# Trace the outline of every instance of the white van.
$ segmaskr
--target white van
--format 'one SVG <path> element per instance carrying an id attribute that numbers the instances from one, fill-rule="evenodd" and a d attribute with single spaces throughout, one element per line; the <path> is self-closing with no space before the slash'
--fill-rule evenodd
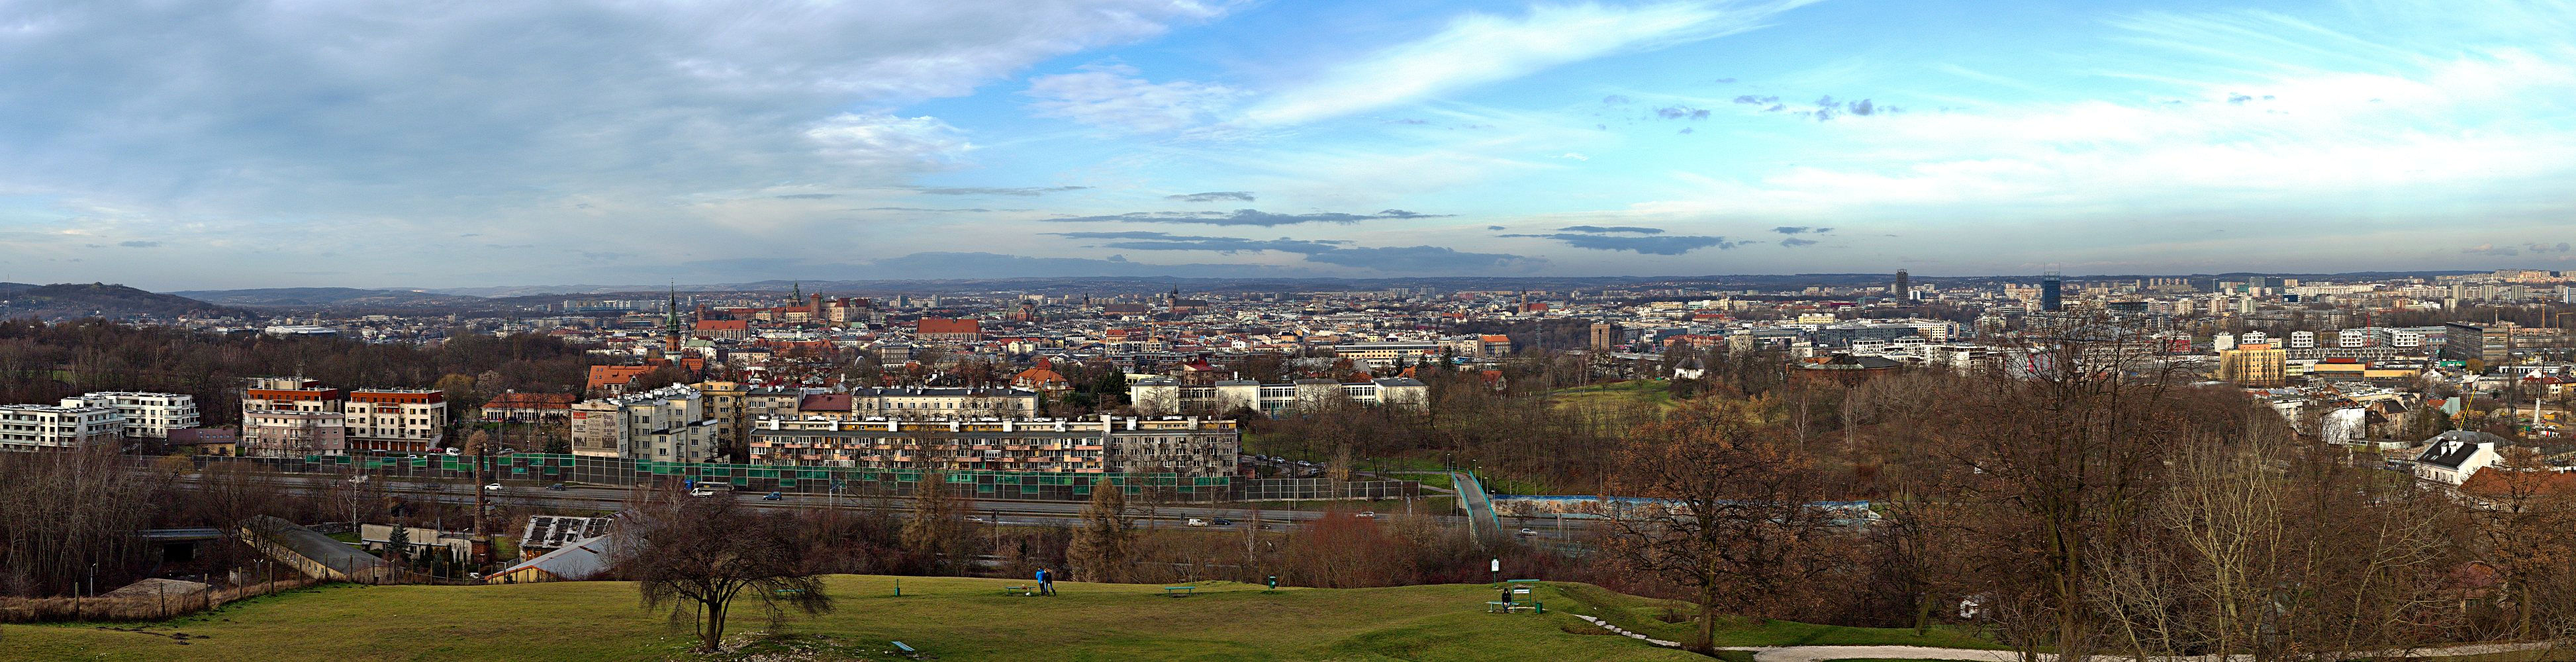
<path id="1" fill-rule="evenodd" d="M 1185 522 L 1187 526 L 1196 527 L 1201 527 L 1208 526 L 1209 522 L 1207 520 L 1200 518 L 1188 518 Z"/>

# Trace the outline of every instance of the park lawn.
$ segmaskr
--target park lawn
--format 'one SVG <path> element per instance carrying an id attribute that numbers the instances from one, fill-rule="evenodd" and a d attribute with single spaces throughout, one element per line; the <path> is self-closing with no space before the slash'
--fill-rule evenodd
<path id="1" fill-rule="evenodd" d="M 941 660 L 1059 659 L 1064 660 L 1473 660 L 1518 659 L 1652 660 L 1706 659 L 1606 633 L 1559 610 L 1575 600 L 1550 586 L 1550 614 L 1493 615 L 1482 610 L 1494 589 L 1470 584 L 1360 589 L 1285 589 L 1272 594 L 1250 585 L 1211 582 L 1190 598 L 1165 598 L 1159 586 L 1061 583 L 1059 597 L 1025 597 L 1000 591 L 1009 579 L 901 577 L 903 597 L 894 597 L 895 577 L 833 576 L 829 582 L 839 599 L 838 611 L 815 619 L 791 618 L 778 632 L 827 638 L 861 659 L 883 659 L 888 640 L 902 640 Z M 241 602 L 217 611 L 140 627 L 149 633 L 97 629 L 86 625 L 0 625 L 0 660 L 203 660 L 221 662 L 496 659 L 523 660 L 694 659 L 676 655 L 691 643 L 685 634 L 668 628 L 661 613 L 640 610 L 632 583 L 571 582 L 492 586 L 327 586 Z M 1626 609 L 1644 600 L 1594 589 L 1584 594 L 1607 609 Z M 747 611 L 732 621 L 730 634 L 770 630 L 762 619 Z M 170 633 L 190 635 L 183 646 Z"/>
<path id="2" fill-rule="evenodd" d="M 1761 647 L 1815 645 L 1901 645 L 1992 650 L 2006 648 L 1967 631 L 1938 625 L 1919 637 L 1911 628 L 1871 628 L 1823 625 L 1765 619 L 1727 618 L 1718 625 L 1713 644 L 1722 647 Z M 1551 583 L 1550 588 L 1566 596 L 1580 613 L 1595 616 L 1626 629 L 1667 641 L 1687 642 L 1696 635 L 1694 622 L 1667 623 L 1660 618 L 1669 607 L 1685 617 L 1695 614 L 1697 608 L 1685 602 L 1656 600 L 1618 594 L 1591 585 Z"/>
<path id="3" fill-rule="evenodd" d="M 1670 408 L 1674 403 L 1668 380 L 1629 380 L 1555 390 L 1552 394 L 1555 406 L 1562 408 L 1589 408 L 1614 409 L 1623 405 L 1650 405 L 1658 409 Z"/>

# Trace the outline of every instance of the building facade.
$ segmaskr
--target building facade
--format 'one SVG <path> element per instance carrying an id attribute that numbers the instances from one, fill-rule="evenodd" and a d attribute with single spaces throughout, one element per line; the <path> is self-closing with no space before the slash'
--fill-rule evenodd
<path id="1" fill-rule="evenodd" d="M 1187 385 L 1167 377 L 1152 377 L 1135 382 L 1129 386 L 1130 401 L 1139 411 L 1157 415 L 1188 413 L 1222 415 L 1246 407 L 1274 416 L 1325 407 L 1343 398 L 1363 405 L 1397 406 L 1426 411 L 1429 405 L 1428 385 L 1413 378 L 1381 378 L 1363 382 L 1346 383 L 1325 379 L 1308 379 L 1287 383 L 1266 384 L 1248 380 L 1221 380 L 1208 385 Z"/>
<path id="2" fill-rule="evenodd" d="M 749 461 L 754 464 L 857 467 L 950 471 L 970 470 L 1055 473 L 1176 473 L 1186 477 L 1231 476 L 1240 458 L 1240 433 L 1232 421 L 1223 419 L 1118 417 L 1105 415 L 1095 419 L 948 418 L 944 419 L 844 419 L 764 417 L 752 421 Z"/>
<path id="3" fill-rule="evenodd" d="M 117 448 L 124 435 L 124 418 L 115 408 L 102 406 L 52 406 L 27 404 L 23 405 L 0 405 L 0 451 L 68 451 L 95 448 Z"/>
<path id="4" fill-rule="evenodd" d="M 253 410 L 244 412 L 241 433 L 236 441 L 241 454 L 249 456 L 274 457 L 290 457 L 311 454 L 339 454 L 347 452 L 346 422 L 344 413 L 332 411 L 279 410 Z"/>
<path id="5" fill-rule="evenodd" d="M 166 439 L 170 431 L 194 428 L 200 424 L 200 412 L 192 395 L 168 393 L 133 392 L 94 392 L 62 399 L 62 407 L 111 407 L 124 417 L 124 434 L 128 437 Z"/>
<path id="6" fill-rule="evenodd" d="M 577 403 L 572 406 L 571 443 L 573 455 L 673 462 L 710 462 L 721 450 L 722 422 L 706 414 L 703 394 L 685 385 L 674 385 L 654 390 Z"/>
<path id="7" fill-rule="evenodd" d="M 439 446 L 449 417 L 444 392 L 436 390 L 383 389 L 362 389 L 350 392 L 343 410 L 347 427 L 346 439 L 351 449 L 405 452 L 423 452 Z"/>

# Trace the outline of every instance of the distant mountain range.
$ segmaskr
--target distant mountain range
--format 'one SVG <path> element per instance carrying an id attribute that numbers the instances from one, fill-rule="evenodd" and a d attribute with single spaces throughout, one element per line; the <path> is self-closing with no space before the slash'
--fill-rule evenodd
<path id="1" fill-rule="evenodd" d="M 0 283 L 0 317 L 13 318 L 32 317 L 49 320 L 140 315 L 171 317 L 186 315 L 216 316 L 221 315 L 244 316 L 248 311 L 183 296 L 150 292 L 126 286 L 98 283 L 41 285 L 21 283 Z"/>
<path id="2" fill-rule="evenodd" d="M 483 301 L 481 297 L 407 290 L 364 289 L 333 287 L 306 287 L 221 290 L 178 291 L 170 294 L 226 305 L 250 307 L 384 307 L 472 305 Z"/>

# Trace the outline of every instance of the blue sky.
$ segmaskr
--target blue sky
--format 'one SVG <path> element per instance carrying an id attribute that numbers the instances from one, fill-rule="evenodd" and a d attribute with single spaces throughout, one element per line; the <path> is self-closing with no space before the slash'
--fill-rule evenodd
<path id="1" fill-rule="evenodd" d="M 0 280 L 124 282 L 157 289 L 320 285 L 409 286 L 1084 275 L 1661 275 L 1896 270 L 1930 275 L 2575 267 L 2576 10 L 2564 3 L 2486 0 L 2218 3 L 1847 1 L 1517 3 L 1056 0 L 830 3 L 198 3 L 194 6 L 0 1 Z"/>

